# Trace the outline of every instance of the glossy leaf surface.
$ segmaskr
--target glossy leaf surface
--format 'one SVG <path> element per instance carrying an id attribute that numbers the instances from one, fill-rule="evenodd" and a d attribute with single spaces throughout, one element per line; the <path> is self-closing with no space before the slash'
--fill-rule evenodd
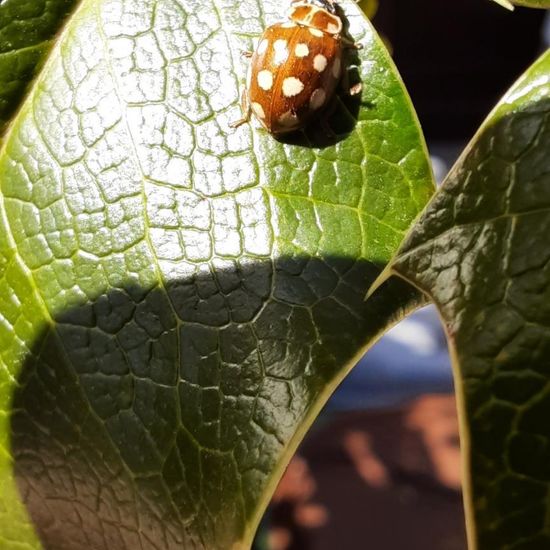
<path id="1" fill-rule="evenodd" d="M 550 547 L 550 420 L 550 270 L 550 55 L 547 51 L 517 82 L 486 121 L 427 208 L 402 247 L 393 265 L 393 271 L 415 284 L 435 301 L 447 326 L 463 418 L 462 442 L 467 468 L 465 486 L 472 549 L 491 550 L 496 548 L 531 549 Z"/>
<path id="2" fill-rule="evenodd" d="M 246 548 L 281 470 L 327 396 L 367 346 L 420 298 L 401 282 L 367 303 L 362 300 L 369 284 L 393 254 L 409 226 L 432 192 L 431 176 L 420 131 L 405 91 L 385 50 L 354 2 L 342 3 L 353 37 L 364 46 L 355 62 L 365 87 L 361 98 L 339 97 L 327 118 L 330 134 L 321 122 L 282 144 L 251 123 L 233 131 L 228 124 L 239 117 L 238 95 L 247 66 L 239 51 L 251 48 L 264 26 L 282 18 L 280 1 L 230 0 L 85 0 L 67 23 L 7 136 L 0 154 L 0 349 L 2 412 L 0 534 L 7 548 L 38 547 L 31 524 L 45 547 L 59 549 Z"/>

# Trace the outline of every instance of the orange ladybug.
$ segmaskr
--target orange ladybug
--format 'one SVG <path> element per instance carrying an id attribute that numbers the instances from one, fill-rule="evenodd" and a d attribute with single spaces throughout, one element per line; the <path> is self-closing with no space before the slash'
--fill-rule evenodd
<path id="1" fill-rule="evenodd" d="M 252 113 L 269 132 L 276 135 L 290 132 L 303 128 L 331 99 L 341 78 L 343 69 L 343 51 L 345 47 L 358 47 L 342 36 L 343 22 L 337 13 L 334 0 L 318 0 L 322 7 L 313 4 L 312 0 L 297 0 L 292 3 L 287 21 L 274 24 L 265 30 L 254 53 L 245 53 L 251 59 L 247 77 L 246 87 L 243 91 L 241 104 L 244 117 L 230 125 L 235 128 L 249 121 Z M 354 87 L 353 94 L 359 90 Z"/>

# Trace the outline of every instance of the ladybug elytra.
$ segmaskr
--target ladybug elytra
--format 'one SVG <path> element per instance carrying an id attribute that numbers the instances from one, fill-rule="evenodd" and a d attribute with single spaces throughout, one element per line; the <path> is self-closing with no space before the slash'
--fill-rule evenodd
<path id="1" fill-rule="evenodd" d="M 343 70 L 343 52 L 346 47 L 358 47 L 342 35 L 343 23 L 336 11 L 335 0 L 318 0 L 322 7 L 313 4 L 313 0 L 294 0 L 291 5 L 288 21 L 277 23 L 267 28 L 260 38 L 255 52 L 245 52 L 246 56 L 251 58 L 246 83 L 241 102 L 243 117 L 230 126 L 237 127 L 250 120 L 252 112 L 268 132 L 276 135 L 294 131 L 304 127 L 331 99 L 341 78 Z M 356 85 L 350 93 L 359 93 Z"/>

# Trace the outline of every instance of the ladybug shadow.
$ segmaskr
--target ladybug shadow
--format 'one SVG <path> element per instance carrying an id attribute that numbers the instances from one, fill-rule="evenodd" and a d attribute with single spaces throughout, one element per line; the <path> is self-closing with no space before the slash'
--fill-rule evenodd
<path id="1" fill-rule="evenodd" d="M 345 48 L 343 57 L 344 67 L 342 78 L 332 99 L 324 110 L 315 118 L 304 129 L 275 137 L 280 143 L 316 148 L 322 148 L 330 146 L 344 140 L 354 129 L 357 124 L 360 108 L 368 105 L 362 98 L 362 92 L 353 95 L 349 92 L 362 84 L 359 69 L 361 61 L 356 48 L 351 46 Z M 354 44 L 354 39 L 349 33 L 349 22 L 340 6 L 334 5 L 336 13 L 343 22 L 343 39 L 350 44 Z"/>

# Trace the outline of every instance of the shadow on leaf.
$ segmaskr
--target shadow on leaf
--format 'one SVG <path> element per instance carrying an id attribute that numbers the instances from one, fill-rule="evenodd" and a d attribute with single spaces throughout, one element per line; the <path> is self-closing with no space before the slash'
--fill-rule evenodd
<path id="1" fill-rule="evenodd" d="M 164 288 L 145 289 L 133 286 L 113 290 L 58 316 L 37 342 L 25 362 L 14 401 L 12 439 L 16 476 L 28 511 L 46 548 L 64 549 L 191 548 L 231 548 L 255 524 L 269 496 L 270 477 L 289 460 L 284 451 L 316 403 L 323 400 L 354 358 L 383 328 L 389 318 L 394 318 L 405 293 L 413 304 L 419 297 L 400 281 L 391 281 L 384 292 L 365 303 L 363 296 L 380 269 L 367 262 L 296 257 L 242 264 L 234 261 L 224 269 L 202 271 L 184 280 L 169 281 Z"/>

